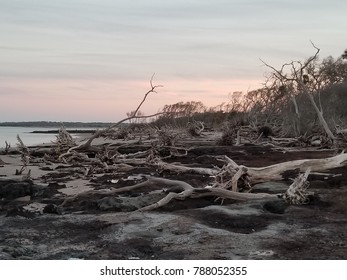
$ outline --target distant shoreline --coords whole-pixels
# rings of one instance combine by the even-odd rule
[[[45,121],[24,121],[22,122],[0,122],[0,127],[33,127],[38,128],[36,127],[49,128],[55,128],[63,126],[66,128],[77,128],[75,127],[82,128],[84,127],[89,128],[104,128],[108,127],[114,123],[94,122],[67,122]]]
[[[91,130],[85,129],[87,130],[75,129],[71,130],[67,129],[67,133],[68,132],[71,134],[86,134],[95,133],[96,130]],[[59,132],[59,130],[36,130],[29,133],[46,134],[58,134]]]

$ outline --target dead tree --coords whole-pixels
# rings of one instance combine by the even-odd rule
[[[216,183],[213,187],[230,188],[235,191],[238,191],[240,178],[245,181],[247,185],[252,185],[257,183],[284,180],[286,172],[290,171],[305,172],[309,167],[311,171],[322,171],[347,165],[347,153],[342,153],[332,157],[321,159],[311,159],[295,160],[271,165],[264,167],[250,167],[239,165],[225,155],[222,159],[226,164],[221,168],[211,168],[189,167],[167,163],[161,161],[157,163],[160,169],[180,173],[193,173],[212,176],[217,178]]]
[[[258,168],[249,167],[238,165],[232,160],[225,156],[226,165],[222,169],[216,168],[212,169],[208,168],[193,168],[170,164],[161,164],[162,168],[179,173],[186,172],[192,172],[212,176],[216,178],[214,186],[202,188],[195,188],[185,182],[160,178],[156,178],[148,177],[147,181],[128,187],[117,189],[116,193],[131,190],[154,183],[161,184],[165,186],[175,186],[179,188],[181,192],[170,192],[161,200],[148,206],[139,209],[139,211],[146,211],[155,209],[165,205],[174,199],[182,200],[188,198],[195,198],[207,196],[212,196],[237,200],[248,200],[269,198],[276,199],[283,199],[290,204],[304,204],[308,202],[308,197],[310,194],[307,190],[309,184],[307,180],[311,171],[322,171],[347,165],[347,154],[344,153],[333,157],[321,159],[308,159],[291,161]],[[304,173],[298,175],[284,194],[251,193],[247,192],[239,192],[238,184],[240,180],[249,185],[261,182],[284,180],[284,173],[289,170],[297,170]]]
[[[314,99],[313,94],[309,88],[308,84],[309,82],[309,78],[305,72],[311,63],[317,59],[320,49],[318,48],[311,42],[312,46],[316,49],[316,53],[303,64],[302,62],[298,61],[293,61],[290,63],[283,64],[280,70],[279,70],[261,60],[265,65],[274,71],[274,75],[283,85],[287,84],[291,84],[300,91],[306,96],[307,96],[318,117],[319,121],[325,132],[333,143],[336,139],[336,137],[331,130],[328,125],[323,115],[322,108],[319,108]],[[295,108],[296,114],[299,118],[300,116],[296,100],[295,95],[292,94],[292,98]],[[290,74],[286,74],[285,71],[290,66]]]
[[[319,159],[307,159],[285,162],[263,167],[250,167],[239,165],[226,156],[221,158],[226,164],[221,168],[207,168],[191,167],[175,164],[166,163],[160,160],[154,163],[159,169],[177,173],[194,173],[203,175],[207,175],[215,179],[213,184],[199,187],[194,187],[186,182],[178,180],[146,176],[146,181],[130,186],[108,190],[95,190],[84,192],[68,198],[60,205],[62,207],[78,198],[92,194],[99,194],[107,196],[111,196],[145,187],[161,186],[163,188],[167,188],[166,195],[159,200],[149,205],[136,210],[139,211],[148,211],[164,206],[173,200],[183,200],[189,198],[198,198],[210,196],[241,201],[264,199],[282,199],[291,204],[304,204],[308,202],[308,196],[311,194],[307,191],[308,185],[308,177],[311,172],[323,171],[347,165],[347,154],[343,153],[329,158]],[[294,173],[298,175],[292,184],[290,185],[285,193],[270,194],[266,193],[251,193],[251,186],[261,182],[278,181],[286,179],[284,174],[290,170]]]
[[[17,142],[17,147],[21,155],[21,158],[22,166],[20,170],[16,169],[16,171],[15,175],[22,175],[24,170],[26,170],[28,165],[29,165],[31,157],[30,156],[30,152],[29,148],[25,145],[18,134],[17,133],[17,138],[18,144]],[[29,169],[28,174],[30,177],[30,171]]]
[[[120,126],[123,123],[134,119],[145,118],[149,118],[163,114],[162,112],[151,115],[139,116],[137,114],[142,106],[146,100],[149,94],[153,93],[157,93],[156,90],[158,87],[162,87],[162,85],[153,85],[153,83],[154,73],[150,80],[150,90],[147,91],[144,96],[142,100],[137,107],[132,113],[131,115],[104,129],[96,131],[87,141],[77,146],[71,147],[67,152],[60,155],[59,158],[61,159],[69,155],[74,151],[81,152],[86,151],[90,151],[101,152],[100,148],[92,146],[92,142],[97,138],[101,137],[101,136],[106,134],[112,130],[113,129]]]

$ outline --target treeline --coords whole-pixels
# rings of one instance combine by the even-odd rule
[[[277,69],[266,64],[271,71],[266,77],[263,87],[246,93],[236,92],[230,94],[226,102],[214,107],[208,107],[198,101],[182,102],[166,106],[161,110],[167,114],[158,117],[154,124],[160,126],[168,124],[183,125],[193,120],[202,121],[209,126],[219,125],[226,122],[232,122],[238,125],[250,124],[254,127],[268,126],[275,127],[284,136],[297,136],[321,132],[337,131],[339,127],[347,128],[347,54],[335,59],[331,56],[319,60],[318,53],[305,61],[297,61],[283,64],[282,68]]]
[[[162,111],[166,113],[158,118],[151,123],[159,127],[167,125],[180,126],[185,126],[188,122],[199,121],[204,122],[207,126],[211,128],[219,126],[223,123],[227,121],[234,121],[237,119],[241,121],[248,118],[246,112],[231,109],[225,104],[217,105],[219,106],[209,107],[205,106],[202,102],[198,101],[189,101],[187,102],[179,102],[175,104],[169,105],[164,106]]]
[[[67,122],[45,121],[24,121],[22,122],[1,122],[0,125],[2,127],[10,127],[8,126],[15,127],[36,127],[51,128],[49,127],[58,128],[62,126],[62,125],[66,127],[67,128],[83,128],[87,127],[90,128],[98,128],[107,127],[111,125],[113,123],[93,122]]]

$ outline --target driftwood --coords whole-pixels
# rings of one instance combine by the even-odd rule
[[[169,188],[168,194],[160,200],[152,204],[139,209],[136,211],[150,211],[164,206],[174,199],[179,200],[183,200],[189,198],[198,198],[210,196],[219,197],[225,199],[231,199],[240,201],[264,199],[265,198],[280,199],[283,194],[251,193],[241,193],[219,188],[195,188],[186,182],[178,180],[173,180],[162,178],[148,176],[146,181],[131,186],[108,190],[93,190],[78,194],[72,197],[70,197],[64,200],[60,207],[64,206],[69,202],[73,201],[78,198],[85,196],[97,194],[101,194],[106,196],[110,196],[125,192],[127,192],[144,187],[150,187],[154,185],[159,185],[163,188]],[[170,191],[171,188],[175,191]]]
[[[152,204],[139,209],[136,211],[147,211],[162,207],[173,200],[183,200],[187,198],[196,198],[210,196],[243,201],[249,200],[269,198],[274,199],[283,199],[289,203],[294,204],[303,204],[307,202],[307,198],[309,194],[307,191],[308,186],[307,179],[311,171],[322,171],[342,166],[347,164],[347,154],[344,153],[330,158],[318,159],[307,159],[290,161],[259,168],[255,168],[238,165],[232,160],[226,156],[222,159],[227,163],[221,168],[197,168],[165,163],[161,161],[157,162],[161,169],[182,173],[183,172],[193,172],[214,177],[216,182],[211,186],[196,188],[185,182],[177,180],[173,180],[148,176],[146,181],[131,186],[109,190],[95,190],[86,192],[67,199],[60,205],[63,206],[68,202],[82,196],[93,194],[100,194],[110,196],[115,195],[119,193],[131,191],[143,187],[150,187],[154,185],[159,185],[164,188],[169,187],[168,194],[160,200]],[[297,170],[304,173],[297,177],[284,194],[251,193],[247,192],[240,192],[239,185],[241,181],[250,185],[256,183],[284,179],[283,174],[289,170]],[[170,191],[171,187],[175,187],[175,191]]]
[[[254,200],[268,198],[274,198],[279,199],[281,196],[281,194],[272,194],[260,193],[256,194],[246,193],[240,193],[223,189],[217,188],[194,188],[189,184],[185,182],[176,180],[172,180],[161,178],[156,178],[150,177],[146,183],[155,183],[160,184],[167,187],[177,187],[182,191],[179,193],[173,192],[169,192],[164,198],[155,203],[145,207],[138,209],[138,211],[147,211],[162,207],[167,204],[174,199],[183,200],[187,198],[197,198],[209,196],[213,196],[220,197],[224,199],[230,199],[243,201],[248,200]]]
[[[153,83],[154,73],[150,80],[150,90],[147,91],[144,96],[142,100],[139,104],[135,110],[131,115],[104,129],[99,130],[94,133],[88,140],[83,143],[80,144],[72,147],[66,152],[60,155],[58,159],[62,159],[70,155],[73,152],[79,151],[77,152],[86,151],[90,151],[99,152],[101,151],[99,147],[92,146],[92,142],[96,139],[100,137],[101,137],[109,132],[113,129],[120,126],[123,123],[134,119],[149,118],[164,114],[165,113],[161,112],[155,114],[143,116],[137,116],[137,114],[142,106],[146,100],[149,94],[154,93],[156,93],[156,89],[159,87],[162,87],[162,85],[153,85]]]
[[[153,86],[151,78],[150,83],[151,87],[132,115],[105,129],[97,132],[85,142],[77,146],[75,145],[59,156],[60,160],[67,163],[76,160],[85,164],[85,175],[90,176],[95,171],[111,170],[116,172],[120,167],[129,168],[136,166],[156,166],[159,172],[164,170],[177,173],[194,173],[208,176],[214,179],[212,185],[199,188],[195,188],[187,182],[154,177],[147,177],[147,181],[131,186],[117,189],[89,191],[66,199],[60,206],[64,206],[67,202],[87,194],[98,194],[110,196],[134,190],[141,187],[150,187],[154,185],[165,187],[175,187],[175,191],[171,191],[159,201],[139,209],[136,211],[149,211],[163,206],[174,200],[183,200],[187,198],[195,198],[208,196],[219,197],[223,199],[245,200],[269,198],[282,198],[289,203],[296,204],[306,203],[308,194],[307,189],[307,179],[311,171],[323,171],[342,166],[347,163],[347,154],[342,153],[333,157],[322,159],[307,159],[284,162],[264,167],[251,167],[239,165],[227,156],[218,157],[216,158],[225,164],[221,167],[204,168],[198,167],[192,167],[164,162],[160,155],[159,148],[170,146],[170,156],[186,156],[189,149],[175,147],[175,142],[179,135],[165,129],[157,130],[158,138],[157,142],[152,142],[146,151],[140,151],[129,154],[121,154],[118,147],[92,146],[92,141],[96,138],[106,134],[123,122],[137,118],[136,114],[150,93],[154,92],[158,86]],[[284,194],[251,193],[252,185],[262,182],[285,180],[289,173],[294,174],[298,176]],[[191,128],[193,134],[200,135],[204,127],[202,123],[192,123]],[[299,140],[290,138],[277,138],[271,137],[272,142],[291,142]],[[62,131],[64,138],[62,150],[73,144],[65,136],[65,131]],[[241,130],[237,130],[237,145],[241,145]],[[95,151],[95,158],[91,159],[85,152]],[[182,149],[185,153],[179,153]]]
[[[283,199],[291,204],[305,204],[308,202],[308,198],[309,194],[307,191],[309,184],[307,180],[308,176],[310,173],[310,169],[311,168],[307,169],[305,173],[298,176],[290,186],[283,196]]]
[[[233,183],[230,185],[235,192],[237,189],[235,183],[241,176],[247,173],[250,179],[251,184],[270,181],[277,181],[285,179],[284,174],[291,170],[297,170],[300,172],[304,172],[309,168],[313,171],[323,171],[343,166],[347,164],[347,153],[343,153],[329,158],[319,159],[307,159],[290,161],[276,164],[264,167],[247,167],[242,165],[238,165],[225,155],[224,160],[227,164],[222,169],[218,168],[207,168],[189,167],[159,162],[158,164],[162,170],[168,170],[179,173],[188,172],[212,176],[218,176],[226,170],[229,170],[230,174],[233,174]]]
[[[248,173],[250,176],[253,183],[268,181],[282,180],[285,179],[283,175],[286,171],[298,169],[301,172],[305,172],[309,167],[313,171],[323,171],[347,165],[347,153],[343,153],[332,157],[321,159],[309,159],[297,160],[271,165],[266,167],[254,168],[248,168]]]

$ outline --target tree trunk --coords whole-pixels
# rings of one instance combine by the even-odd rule
[[[316,112],[319,119],[320,123],[331,140],[334,142],[335,139],[336,141],[336,138],[330,129],[328,125],[323,116],[323,112],[319,109],[313,97],[310,93],[309,94],[307,90],[305,87],[305,92],[309,99]]]
[[[301,135],[301,131],[300,118],[300,114],[297,102],[295,97],[293,94],[292,99],[291,97],[294,107],[295,111],[294,122],[294,126],[295,134],[297,135]]]

